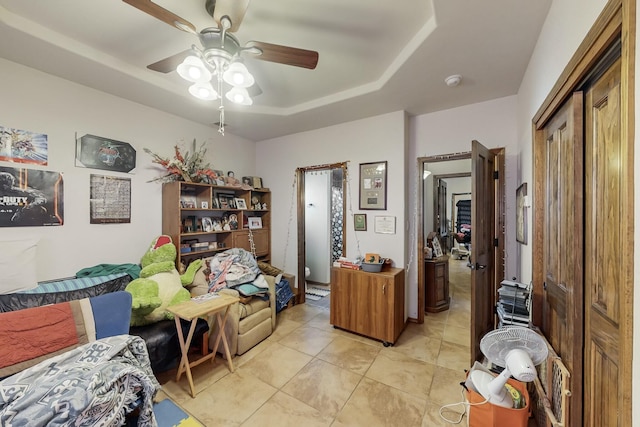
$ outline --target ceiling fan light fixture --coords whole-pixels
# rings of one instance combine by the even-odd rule
[[[245,88],[235,87],[226,93],[226,98],[231,101],[237,104],[242,105],[248,106],[253,104],[253,101]]]
[[[204,100],[215,100],[219,98],[218,94],[211,84],[209,83],[196,82],[188,88],[190,94],[197,98]]]
[[[240,61],[235,61],[229,65],[223,75],[224,80],[229,84],[235,87],[247,88],[251,86],[255,83],[255,79],[244,64]]]
[[[196,56],[187,56],[184,60],[177,68],[178,74],[185,80],[195,83],[201,83],[210,81],[212,76],[210,72],[201,59]]]

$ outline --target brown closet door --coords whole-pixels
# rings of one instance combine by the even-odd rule
[[[582,370],[583,295],[582,257],[583,239],[583,135],[582,131],[583,103],[583,94],[579,92],[573,95],[541,131],[545,134],[543,199],[538,202],[544,207],[543,230],[543,259],[533,261],[543,263],[544,279],[544,289],[542,307],[543,315],[542,330],[571,373],[570,386],[571,394],[569,416],[571,426],[581,426]]]
[[[626,154],[628,150],[621,138],[621,93],[620,86],[621,64],[618,59],[587,92],[585,103],[585,173],[585,316],[584,425],[610,427],[628,425],[631,421],[620,416],[623,412],[623,400],[630,395],[630,380],[622,376],[621,345],[632,345],[621,340],[621,327],[624,328],[625,317],[621,313],[622,299],[632,297],[623,293],[624,281],[632,277],[632,271],[624,272],[622,268],[625,253],[633,243],[632,230],[625,229],[625,212],[631,207],[625,177],[629,172]]]

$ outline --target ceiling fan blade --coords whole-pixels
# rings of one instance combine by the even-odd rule
[[[262,52],[262,54],[256,55],[255,58],[267,61],[311,69],[315,69],[319,58],[318,52],[314,51],[290,47],[262,42],[252,41],[246,44],[249,47],[258,47]]]
[[[184,19],[164,8],[156,4],[149,0],[122,0],[126,3],[160,20],[176,28],[186,32],[196,33],[196,29],[194,25]]]
[[[228,16],[231,22],[231,27],[226,31],[232,32],[236,32],[238,29],[242,21],[248,6],[251,0],[216,0],[213,16],[214,19],[220,28],[222,28],[221,21],[222,17]]]
[[[176,70],[177,66],[189,55],[193,55],[193,49],[189,49],[164,59],[152,64],[148,65],[147,68],[153,71],[164,73],[168,73]]]

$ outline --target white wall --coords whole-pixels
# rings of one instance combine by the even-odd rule
[[[586,2],[579,0],[555,0],[552,4],[520,87],[517,98],[518,102],[517,109],[518,168],[516,175],[518,182],[533,183],[532,124],[532,119],[542,104],[571,58],[606,4],[607,0],[597,0]],[[530,282],[532,278],[532,245],[518,245],[522,282]],[[527,234],[532,237],[532,222],[529,220]],[[532,207],[535,202],[532,198]],[[528,191],[532,197],[532,191]]]
[[[401,111],[375,117],[260,142],[256,146],[256,169],[259,176],[263,177],[264,185],[278,191],[272,191],[272,258],[273,264],[293,274],[297,274],[297,234],[295,168],[341,162],[348,162],[346,205],[347,215],[345,226],[347,231],[345,257],[354,258],[367,252],[374,252],[393,259],[397,266],[405,267],[405,229],[408,225],[404,206],[405,200],[405,175],[407,167],[405,163],[405,114]],[[388,160],[387,182],[388,188],[386,211],[359,210],[358,196],[359,163]],[[376,215],[390,215],[396,217],[396,234],[378,234],[374,232],[373,222]],[[367,213],[367,232],[355,233],[353,227],[353,213]]]
[[[516,134],[516,97],[512,96],[415,117],[410,120],[410,158],[415,158],[466,152],[471,151],[471,141],[476,140],[488,148],[505,147],[506,155],[505,177],[506,189],[506,277],[515,276],[517,260],[514,255],[515,241],[515,193],[517,186],[516,164],[518,151]],[[408,181],[411,195],[417,194],[417,174],[422,172],[416,166],[412,167]],[[414,263],[409,271],[410,283],[417,283],[417,268]],[[409,211],[415,216],[417,197],[409,197]],[[417,237],[414,233],[409,244],[411,248],[417,245]],[[417,304],[410,313],[410,317],[417,316]],[[416,302],[417,286],[411,300]]]
[[[36,237],[40,239],[38,249],[37,278],[43,280],[73,276],[80,269],[103,263],[138,263],[153,238],[161,233],[161,184],[146,182],[160,175],[161,169],[151,163],[151,157],[142,151],[146,147],[163,156],[172,156],[174,145],[183,141],[189,144],[196,138],[198,142],[208,141],[208,157],[215,169],[234,170],[237,176],[254,175],[254,143],[231,135],[219,136],[214,128],[204,126],[137,104],[4,60],[0,59],[0,126],[48,134],[49,164],[44,167],[27,167],[64,173],[64,225],[55,227],[3,227],[0,231],[0,247],[3,238]],[[89,224],[89,175],[93,174],[124,176],[132,178],[131,224],[94,225]],[[75,133],[81,136],[87,133],[130,143],[137,151],[137,168],[134,174],[112,173],[108,171],[75,167]],[[21,165],[7,162],[0,162],[0,166],[17,167]]]

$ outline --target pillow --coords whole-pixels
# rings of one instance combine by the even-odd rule
[[[0,282],[0,294],[7,294],[30,289],[37,287],[36,266],[36,252],[38,239],[16,239],[10,240],[0,241],[0,271],[2,275],[2,279]]]
[[[232,288],[238,291],[240,295],[245,296],[252,296],[266,293],[265,289],[261,288],[257,286],[252,283],[245,283],[235,286]]]
[[[259,261],[258,266],[263,273],[274,277],[283,272],[283,271],[267,263]]]

